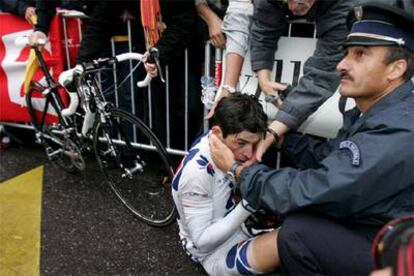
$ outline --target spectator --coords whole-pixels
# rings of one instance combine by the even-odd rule
[[[252,239],[243,229],[242,225],[251,214],[252,210],[242,202],[236,204],[234,200],[234,178],[217,168],[211,160],[208,139],[209,135],[214,134],[220,137],[221,141],[228,146],[235,155],[237,160],[242,163],[247,162],[253,157],[254,148],[266,132],[267,118],[258,102],[250,96],[240,93],[224,98],[219,102],[212,120],[212,128],[210,132],[194,142],[193,146],[183,161],[172,183],[172,192],[179,216],[178,223],[180,230],[180,239],[184,248],[194,261],[201,263],[208,274],[213,275],[236,275],[250,273],[268,272],[274,269],[276,257],[276,232],[272,231]]]
[[[318,41],[314,53],[304,64],[303,75],[298,84],[290,93],[283,103],[279,100],[277,101],[280,108],[276,115],[276,120],[269,126],[281,136],[290,129],[297,129],[303,121],[321,105],[324,101],[330,97],[339,85],[339,76],[335,71],[335,66],[343,56],[340,48],[348,33],[345,22],[348,11],[360,1],[356,0],[341,0],[337,1],[323,0],[295,0],[277,1],[257,0],[254,4],[254,12],[251,30],[251,60],[252,70],[257,73],[259,84],[264,93],[273,95],[286,88],[284,85],[270,80],[271,73],[278,41],[285,31],[289,20],[303,17],[310,21],[315,21]],[[258,150],[258,159],[261,159],[262,150]],[[263,148],[267,148],[271,145],[267,143]]]
[[[349,15],[348,25],[352,28],[345,42],[346,54],[336,67],[341,76],[340,95],[355,98],[356,107],[344,113],[344,124],[337,137],[324,143],[317,143],[309,137],[293,133],[286,135],[282,149],[298,167],[273,170],[263,165],[240,166],[230,150],[214,135],[210,136],[211,155],[215,165],[223,171],[233,171],[239,184],[242,196],[254,209],[267,209],[287,216],[278,233],[277,245],[282,273],[296,275],[319,274],[335,275],[342,274],[354,275],[361,274],[367,275],[373,268],[370,249],[375,234],[387,222],[397,217],[414,213],[414,204],[412,197],[414,190],[414,120],[414,86],[411,80],[414,70],[414,50],[413,17],[402,10],[386,5],[368,3],[352,10]]]

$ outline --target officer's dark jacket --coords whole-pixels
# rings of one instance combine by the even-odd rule
[[[346,15],[360,0],[340,0],[336,1],[326,0],[317,0],[305,18],[315,24],[318,39],[314,53],[305,63],[303,69],[303,76],[284,102],[281,108],[276,115],[276,119],[292,129],[298,128],[302,122],[318,108],[326,99],[330,97],[339,85],[339,77],[335,69],[343,54],[340,49],[349,31],[346,25]],[[252,70],[273,69],[274,57],[279,39],[285,32],[289,18],[295,19],[288,9],[285,1],[269,0],[255,0],[253,20],[251,30],[251,47],[250,45]]]
[[[414,87],[410,80],[383,98],[362,115],[355,109],[348,111],[344,114],[344,125],[336,138],[325,143],[316,143],[306,136],[295,134],[287,135],[283,150],[300,169],[284,168],[275,171],[263,165],[254,165],[243,170],[241,174],[241,193],[257,209],[262,208],[285,214],[300,210],[316,212],[337,219],[351,227],[368,229],[367,237],[372,238],[375,232],[388,221],[399,216],[414,212]]]

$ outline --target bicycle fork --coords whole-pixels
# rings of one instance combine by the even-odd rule
[[[104,125],[104,135],[105,139],[108,144],[108,149],[102,153],[105,156],[110,156],[114,158],[119,166],[123,171],[120,178],[126,178],[133,179],[134,175],[138,173],[142,173],[144,171],[145,161],[141,160],[139,156],[136,156],[136,160],[134,160],[133,168],[127,168],[122,162],[121,153],[118,152],[115,147],[115,143],[109,134],[111,130],[108,124],[112,124],[105,119],[101,120]],[[119,129],[121,136],[122,134],[121,128],[117,122],[113,122],[115,126],[115,129]],[[126,138],[126,142],[118,142],[124,144],[128,145],[127,146],[132,148],[132,146]]]

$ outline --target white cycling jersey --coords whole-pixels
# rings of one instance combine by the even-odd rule
[[[244,234],[241,227],[243,223],[250,214],[240,203],[236,204],[233,197],[234,193],[234,186],[222,171],[215,166],[211,159],[208,139],[208,135],[204,135],[194,143],[192,147],[180,165],[177,171],[172,184],[172,192],[179,216],[178,221],[179,229],[179,233],[183,246],[192,259],[202,263],[207,272],[213,272],[205,267],[205,262],[214,263],[213,261],[208,261],[209,257],[215,257],[212,259],[225,259],[231,247],[244,240],[250,238]],[[217,252],[222,252],[221,257],[213,256]]]

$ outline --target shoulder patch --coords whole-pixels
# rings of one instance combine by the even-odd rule
[[[204,169],[206,169],[207,173],[211,175],[212,176],[214,176],[215,172],[212,165],[205,156],[201,155],[200,154],[200,159],[197,160],[197,162],[201,167],[202,171]]]
[[[359,166],[361,161],[361,157],[359,147],[354,142],[349,140],[344,140],[346,141],[342,141],[339,146],[340,149],[347,149],[351,152],[352,156],[352,165],[355,166]]]

